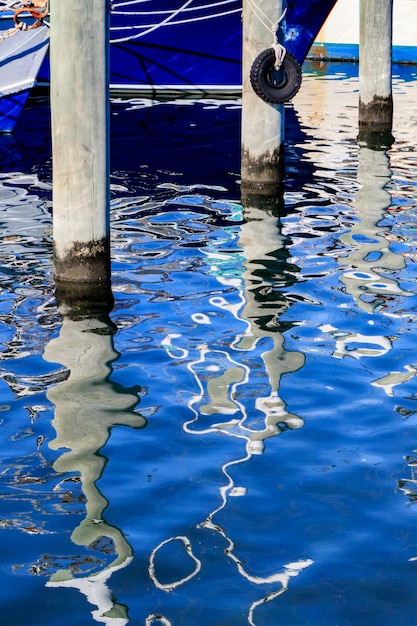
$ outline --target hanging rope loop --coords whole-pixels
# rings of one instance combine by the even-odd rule
[[[275,43],[270,47],[274,50],[275,54],[275,62],[274,66],[276,70],[280,70],[279,69],[283,63],[287,52],[286,48],[281,44],[279,43]]]
[[[284,9],[280,17],[277,22],[275,22],[269,18],[256,2],[256,0],[249,0],[248,5],[256,17],[259,21],[268,31],[271,35],[273,39],[272,43],[275,45],[277,38],[277,33],[279,26],[283,20],[287,12],[287,8]]]

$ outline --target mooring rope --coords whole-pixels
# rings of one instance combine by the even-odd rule
[[[23,6],[23,2],[16,2],[16,0],[1,0],[0,11],[1,12],[9,11],[13,11]],[[0,45],[6,39],[14,35],[21,30],[15,26],[10,28],[3,33],[0,37]]]
[[[270,19],[262,10],[256,2],[256,0],[248,0],[248,5],[254,14],[261,23],[271,34],[273,38],[273,43],[276,44],[276,34],[279,26],[286,14],[287,8],[284,9],[280,17],[277,22]]]
[[[16,2],[16,0],[12,0],[6,1],[8,0],[2,0],[0,6],[0,12],[5,11],[10,11],[15,9],[13,8],[18,8],[14,5],[22,5],[22,3],[20,2]]]
[[[0,12],[6,11],[14,11],[14,17],[15,25],[4,32],[0,37],[0,45],[6,39],[14,35],[23,30],[28,30],[36,28],[42,25],[44,18],[49,14],[49,0],[41,0],[31,3],[31,7],[25,3],[14,0],[6,2],[1,0]],[[33,25],[27,27],[26,23],[22,22],[18,19],[18,15],[27,11],[36,19]]]
[[[49,0],[40,0],[33,2],[29,5],[27,2],[16,0],[0,0],[0,12],[7,11],[14,11],[21,8],[25,7],[28,9],[32,8],[37,9],[35,8],[43,9],[44,12],[48,12],[48,6]]]

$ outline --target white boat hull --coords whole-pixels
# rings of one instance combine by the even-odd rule
[[[318,35],[307,58],[317,60],[335,60],[340,61],[347,60],[358,61],[359,53],[360,0],[338,0]],[[395,0],[393,4],[393,63],[417,63],[417,0]]]

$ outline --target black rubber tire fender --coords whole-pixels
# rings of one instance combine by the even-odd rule
[[[301,67],[297,60],[291,53],[287,51],[280,69],[277,73],[274,68],[275,64],[275,52],[273,48],[269,48],[260,53],[253,62],[250,72],[250,79],[253,90],[261,99],[270,104],[279,104],[290,101],[296,94],[301,86],[302,78],[302,74]]]

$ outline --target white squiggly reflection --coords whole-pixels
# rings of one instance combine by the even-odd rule
[[[89,603],[98,607],[90,613],[96,622],[104,624],[108,626],[126,626],[129,622],[125,607],[115,602],[111,590],[107,584],[113,573],[128,566],[133,559],[133,555],[125,558],[119,565],[113,565],[94,575],[80,578],[70,578],[61,580],[62,573],[54,576],[51,580],[46,583],[47,587],[71,588],[79,590],[86,598]]]
[[[359,151],[358,182],[361,186],[354,206],[357,212],[358,222],[353,225],[349,233],[341,236],[341,241],[353,249],[347,256],[339,259],[340,264],[350,267],[341,278],[347,290],[354,298],[359,308],[369,313],[386,311],[389,300],[412,296],[412,293],[404,290],[398,284],[400,270],[405,269],[405,259],[390,249],[390,234],[387,228],[380,225],[386,210],[391,206],[392,200],[387,186],[391,178],[391,172],[388,154],[382,150],[376,150],[362,146]]]
[[[361,186],[354,204],[359,220],[352,227],[349,233],[341,236],[341,241],[351,247],[351,251],[347,256],[338,258],[339,264],[349,267],[340,278],[360,309],[370,314],[378,313],[389,316],[399,315],[388,311],[391,305],[415,294],[401,288],[399,282],[405,263],[403,256],[392,251],[390,247],[391,236],[386,227],[380,225],[386,211],[392,204],[392,199],[387,187],[391,178],[389,156],[386,151],[361,146],[359,151],[358,180]],[[349,356],[355,358],[385,356],[391,349],[396,337],[388,337],[381,335],[368,335],[352,332],[342,332],[330,325],[325,325],[320,328],[325,333],[329,333],[335,341],[334,358],[343,358]],[[372,382],[372,386],[382,389],[389,397],[394,395],[393,388],[408,381],[416,375],[414,364],[404,365],[405,372],[392,371]]]
[[[417,370],[413,365],[407,365],[403,368],[407,371],[403,372],[399,372],[397,371],[391,372],[387,375],[376,380],[371,383],[373,386],[382,388],[388,396],[394,396],[394,387],[402,384],[410,380],[416,376]]]
[[[165,591],[171,591],[192,579],[201,569],[201,561],[193,554],[190,540],[184,536],[175,536],[160,543],[153,551],[150,558],[149,571],[150,576],[156,587]],[[174,541],[181,541],[185,548],[186,553],[195,564],[193,571],[188,575],[178,580],[171,583],[161,583],[156,575],[155,562],[155,557],[158,551],[166,545]]]
[[[192,417],[183,424],[184,431],[191,435],[223,435],[245,443],[245,453],[221,466],[224,482],[220,489],[220,504],[197,527],[218,533],[226,544],[224,554],[235,566],[241,577],[253,585],[278,587],[250,604],[248,611],[248,623],[255,625],[254,611],[262,604],[272,600],[287,590],[290,579],[312,564],[312,559],[301,558],[285,564],[279,571],[267,576],[258,576],[249,572],[240,558],[234,541],[216,521],[216,516],[227,507],[229,498],[244,497],[247,493],[247,486],[234,483],[233,469],[265,451],[265,441],[286,431],[298,429],[305,425],[302,418],[289,412],[279,393],[282,376],[300,369],[304,363],[304,354],[286,351],[283,338],[278,329],[278,314],[289,306],[283,299],[265,298],[262,294],[271,290],[271,279],[267,278],[266,266],[271,265],[284,245],[277,217],[254,207],[248,207],[245,214],[246,222],[242,227],[239,240],[245,255],[245,267],[239,276],[226,270],[230,257],[213,248],[204,249],[211,272],[224,287],[228,287],[233,293],[233,302],[223,296],[214,296],[209,300],[214,312],[218,310],[239,322],[238,327],[246,329],[234,337],[227,347],[213,346],[207,343],[197,346],[197,356],[191,360],[189,352],[180,345],[187,340],[179,334],[166,336],[162,343],[168,355],[174,359],[186,359],[188,369],[195,381],[198,390],[188,402]],[[159,589],[170,591],[195,577],[202,565],[194,555],[188,538],[175,536],[160,543],[152,552],[149,565],[149,575]],[[156,571],[156,557],[161,548],[178,539],[183,542],[187,554],[194,562],[194,570],[180,579],[161,584]],[[255,397],[253,409],[239,400],[239,391],[251,382],[252,364],[261,358],[270,390],[269,395]],[[210,312],[204,315],[194,315],[192,322],[204,325],[210,323]]]
[[[152,614],[147,617],[145,621],[145,626],[172,626],[172,622],[162,616],[157,616],[159,615]]]
[[[349,356],[358,359],[365,357],[376,357],[383,356],[391,350],[392,346],[392,339],[381,335],[365,335],[361,333],[347,332],[340,331],[331,325],[324,325],[319,328],[325,333],[329,333],[335,341],[335,349],[332,355],[336,358],[342,358]]]

